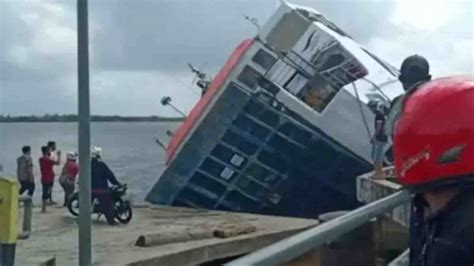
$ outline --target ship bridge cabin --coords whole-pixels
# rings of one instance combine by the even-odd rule
[[[237,80],[247,89],[251,89],[254,93],[267,92],[275,96],[275,100],[280,103],[329,135],[364,159],[369,161],[371,151],[366,144],[370,142],[374,116],[367,105],[372,101],[382,101],[389,102],[404,91],[398,81],[398,70],[382,60],[357,43],[347,34],[318,12],[310,8],[283,3],[277,11],[261,29],[247,55],[248,64],[244,66]]]

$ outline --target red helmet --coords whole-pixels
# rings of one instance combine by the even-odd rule
[[[399,180],[403,185],[414,186],[437,184],[457,180],[461,177],[474,176],[474,79],[470,77],[451,77],[434,80],[423,84],[407,95],[403,100],[399,119],[395,122],[393,138],[393,147],[395,162],[395,169]]]

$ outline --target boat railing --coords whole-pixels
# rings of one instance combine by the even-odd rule
[[[352,81],[357,79],[365,75],[365,70],[357,65],[353,59],[347,59],[335,66],[320,72],[320,75],[326,79],[329,83],[337,88],[343,87],[344,86]]]
[[[314,54],[311,59],[311,62],[318,62],[320,57],[328,52],[329,50],[334,48],[340,45],[340,43],[335,40],[334,40],[325,44],[317,50]]]
[[[274,73],[274,76],[281,77],[285,77],[290,71],[295,69],[308,79],[312,78],[317,72],[330,83],[334,88],[339,88],[351,82],[348,78],[356,79],[365,75],[364,68],[360,68],[353,59],[347,59],[333,67],[320,71],[317,66],[306,59],[298,53],[290,49],[286,55],[281,54],[281,60],[286,66],[280,68],[278,72]],[[326,51],[335,45],[329,45]],[[272,70],[269,70],[268,74]]]
[[[239,265],[278,265],[284,262],[287,262],[304,254],[326,243],[336,240],[344,234],[348,233],[362,225],[407,202],[411,199],[411,194],[406,190],[402,190],[354,210],[337,218],[302,232],[250,254],[230,262],[226,265],[234,266]]]

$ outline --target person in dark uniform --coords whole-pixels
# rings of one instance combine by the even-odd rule
[[[111,191],[109,187],[109,183],[116,186],[121,186],[120,182],[116,178],[114,174],[111,170],[107,165],[102,159],[102,149],[99,147],[93,147],[91,154],[91,185],[92,197],[97,199],[99,202],[99,206],[100,210],[105,216],[108,224],[112,225],[116,225],[117,223],[115,220],[115,213]]]
[[[419,85],[431,80],[430,67],[427,59],[422,56],[415,54],[404,59],[401,65],[400,70],[399,80],[404,88],[406,94],[408,94]],[[388,109],[387,122],[385,127],[385,131],[388,135],[393,131],[392,126],[394,124],[393,121],[397,119],[398,112],[392,112],[392,110],[396,110],[400,109],[401,100],[405,94],[403,94],[395,98],[391,101],[389,111]]]
[[[418,86],[402,98],[398,118],[394,123],[393,130],[395,169],[399,182],[413,191],[416,195],[412,203],[413,208],[410,224],[410,266],[439,266],[443,265],[470,266],[474,265],[474,77],[452,77],[430,81]]]
[[[423,82],[431,80],[431,75],[429,74],[430,68],[429,64],[426,58],[422,56],[416,54],[405,58],[401,65],[400,71],[399,80],[402,84],[405,91],[409,90],[413,87]]]
[[[387,109],[384,102],[381,101],[376,104],[375,112],[374,129],[374,133],[371,139],[372,147],[372,157],[374,168],[374,179],[385,179],[385,174],[383,170],[383,166],[385,149],[388,143],[388,137],[385,132],[386,114]]]

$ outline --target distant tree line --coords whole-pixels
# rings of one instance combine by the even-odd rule
[[[0,115],[0,123],[15,122],[74,122],[78,121],[78,116],[71,114],[55,114],[51,115],[47,114],[42,116],[20,116]],[[181,121],[185,118],[179,117],[172,117],[150,116],[120,116],[116,115],[112,116],[92,115],[91,117],[91,121],[96,122],[174,122]]]

